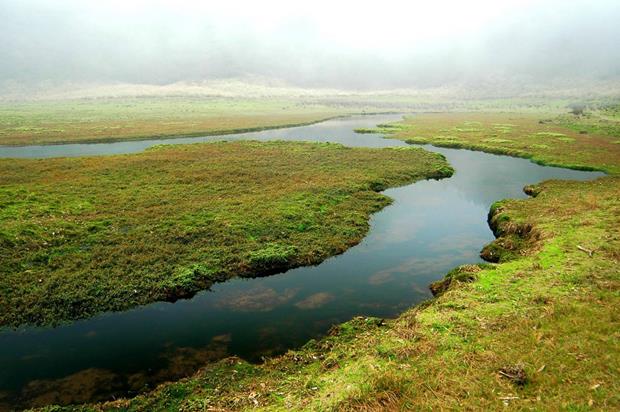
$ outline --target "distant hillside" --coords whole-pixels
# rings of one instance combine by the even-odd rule
[[[326,88],[303,88],[291,85],[278,80],[256,77],[219,80],[185,81],[167,84],[91,83],[45,82],[34,84],[25,84],[12,81],[0,82],[0,101],[47,100],[130,97],[219,97],[242,98],[298,98],[307,99],[328,98],[342,100],[365,100],[380,101],[387,97],[397,97],[432,102],[454,100],[521,98],[567,98],[571,99],[588,98],[620,98],[620,78],[604,80],[559,79],[550,83],[540,84],[531,83],[526,79],[489,79],[462,84],[451,84],[438,87],[412,89],[366,90],[358,90]]]

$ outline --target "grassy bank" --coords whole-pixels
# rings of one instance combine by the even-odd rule
[[[604,111],[579,117],[571,115],[560,116],[542,113],[428,113],[407,117],[403,122],[392,125],[386,125],[377,129],[388,137],[404,140],[411,143],[430,144],[443,147],[464,148],[514,156],[529,158],[538,163],[580,169],[595,169],[613,173],[620,173],[620,116],[604,115]],[[604,129],[605,133],[594,133]]]
[[[31,102],[0,103],[0,145],[19,145],[136,140],[150,138],[222,134],[251,131],[311,123],[347,113],[345,109],[321,104],[308,104],[288,99],[265,99],[166,97],[139,98],[110,98]]]
[[[257,366],[233,358],[209,365],[191,378],[163,385],[153,392],[133,399],[82,407],[81,410],[125,410],[134,411],[167,410],[442,410],[523,410],[612,410],[620,407],[618,371],[620,367],[619,325],[618,312],[620,277],[617,269],[620,257],[620,179],[613,177],[585,183],[550,181],[535,187],[536,198],[504,201],[495,204],[490,218],[502,245],[511,248],[509,239],[520,238],[520,248],[512,259],[496,265],[464,266],[452,272],[447,281],[436,284],[433,289],[440,294],[435,300],[408,311],[395,320],[384,321],[371,318],[358,318],[332,329],[330,336]]]
[[[390,203],[390,199],[376,192],[388,187],[410,183],[420,179],[447,177],[453,172],[441,156],[418,149],[353,149],[333,144],[292,143],[223,142],[217,143],[158,147],[139,154],[117,156],[36,160],[0,159],[0,300],[1,304],[0,325],[45,324],[86,317],[106,310],[121,310],[154,301],[188,296],[216,282],[235,276],[258,276],[291,267],[317,263],[329,256],[340,253],[360,241],[367,232],[369,215]]]

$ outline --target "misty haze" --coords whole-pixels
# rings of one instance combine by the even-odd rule
[[[620,410],[619,284],[620,273],[620,2],[611,0],[562,2],[553,0],[328,2],[155,0],[0,0],[0,410],[80,411],[393,410]]]

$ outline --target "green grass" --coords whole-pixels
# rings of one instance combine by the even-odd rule
[[[553,119],[553,123],[566,127],[581,134],[598,134],[611,137],[617,139],[616,142],[620,140],[620,104],[617,103],[604,106],[595,110],[586,110],[584,114],[580,116],[568,115],[564,115]]]
[[[114,98],[0,103],[0,145],[18,145],[135,140],[159,137],[173,137],[222,134],[251,131],[311,123],[348,113],[344,109],[319,103],[297,101],[289,99],[241,99],[237,98],[146,97],[142,98]]]
[[[215,282],[237,276],[257,276],[292,267],[317,263],[358,243],[367,232],[369,215],[388,205],[391,200],[377,191],[422,179],[447,177],[453,172],[443,157],[418,149],[353,149],[334,144],[270,142],[221,142],[217,143],[157,147],[143,153],[117,156],[36,160],[0,159],[0,304],[0,326],[14,326],[25,324],[46,325],[90,316],[107,310],[123,310],[140,304],[189,296]]]
[[[377,132],[390,138],[401,139],[413,144],[431,144],[444,147],[471,149],[506,155],[529,158],[539,164],[560,166],[583,170],[600,170],[610,173],[620,173],[620,165],[617,161],[620,157],[620,120],[606,120],[610,124],[616,124],[613,134],[578,133],[595,118],[604,119],[601,112],[587,116],[578,117],[570,115],[571,129],[563,123],[567,117],[543,113],[469,113],[428,113],[408,117],[395,128],[376,128]]]
[[[147,139],[159,137],[174,137],[222,134],[313,123],[327,118],[354,113],[361,113],[457,111],[491,112],[516,110],[531,113],[539,113],[543,110],[552,114],[566,113],[570,99],[559,99],[555,100],[534,98],[510,99],[477,99],[467,98],[458,100],[432,94],[427,96],[403,95],[386,93],[366,95],[362,93],[344,96],[334,95],[264,97],[254,98],[176,95],[130,97],[99,97],[30,101],[0,101],[0,145],[52,144],[78,142],[103,142]],[[498,134],[508,133],[513,125],[509,122],[499,122],[494,126]],[[457,129],[463,132],[472,132],[480,126],[473,123],[458,125]],[[612,118],[614,104],[606,106],[605,118]],[[381,129],[398,129],[401,125],[379,125]],[[596,127],[606,128],[602,123]],[[603,103],[592,101],[592,105]],[[365,132],[374,132],[373,128]]]

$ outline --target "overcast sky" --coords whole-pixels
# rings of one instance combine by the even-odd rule
[[[440,86],[466,82],[523,79],[543,82],[559,78],[620,79],[620,0],[545,0],[389,1],[289,1],[91,0],[0,0],[0,81],[119,82],[165,84],[175,82],[254,76],[279,79],[296,86],[351,88],[361,89]]]

